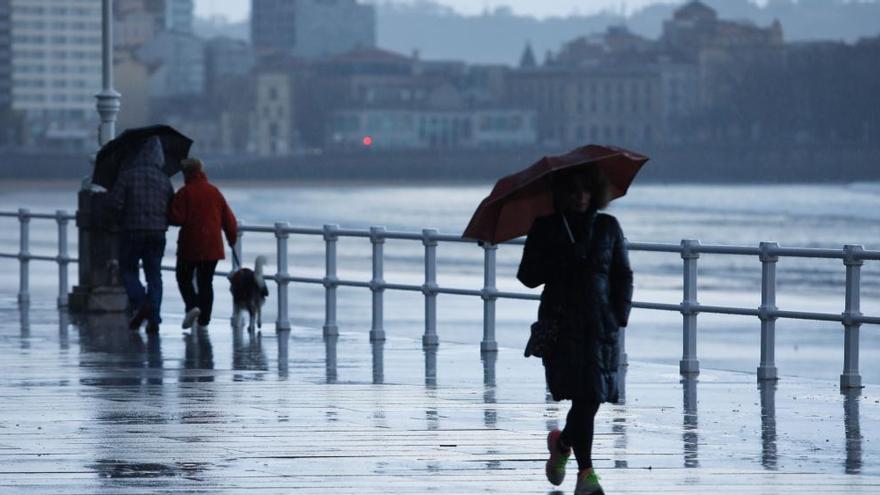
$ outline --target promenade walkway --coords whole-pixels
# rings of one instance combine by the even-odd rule
[[[539,362],[522,358],[520,349],[502,348],[495,362],[482,361],[478,348],[442,342],[436,355],[424,353],[418,340],[392,337],[382,345],[370,346],[366,329],[344,329],[337,341],[323,341],[320,329],[296,327],[287,335],[266,324],[261,337],[233,331],[225,318],[215,320],[208,332],[180,332],[180,314],[168,316],[158,339],[126,330],[122,321],[109,318],[72,323],[50,306],[50,296],[20,312],[10,289],[0,300],[0,494],[267,493],[572,493],[573,475],[558,492],[543,479],[544,439],[548,428],[564,422],[565,406],[546,401]],[[704,369],[698,380],[682,383],[676,367],[630,362],[624,405],[603,405],[597,419],[596,464],[608,494],[665,493],[880,494],[880,396],[876,387],[841,396],[836,383],[784,377],[775,387],[759,389],[753,375]]]

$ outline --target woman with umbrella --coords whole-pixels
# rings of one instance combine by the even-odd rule
[[[561,484],[565,475],[565,465],[573,449],[578,463],[577,495],[603,493],[593,468],[591,455],[595,415],[602,402],[618,402],[619,329],[626,326],[631,306],[632,276],[621,226],[613,216],[597,213],[608,204],[608,182],[595,166],[555,174],[551,180],[557,207],[556,213],[536,219],[528,235],[517,277],[522,283],[531,288],[544,284],[538,320],[558,327],[558,339],[551,355],[544,355],[545,377],[554,400],[572,400],[564,431],[552,430],[547,439],[550,457],[546,465],[546,476],[553,485]]]
[[[548,480],[556,486],[564,481],[566,464],[573,450],[578,464],[576,495],[603,493],[592,464],[592,446],[595,416],[601,403],[619,401],[619,330],[627,325],[632,302],[633,279],[622,229],[614,216],[598,212],[612,199],[623,196],[647,157],[619,148],[589,145],[560,156],[543,158],[525,170],[501,179],[476,211],[463,236],[496,243],[528,233],[517,278],[530,289],[544,285],[536,324],[525,355],[540,355],[545,369],[545,380],[554,400],[572,400],[564,429],[548,432],[547,443],[550,454],[545,469]]]

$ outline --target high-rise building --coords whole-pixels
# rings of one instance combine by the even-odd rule
[[[280,52],[303,58],[313,58],[340,54],[359,48],[375,47],[376,41],[376,13],[373,6],[360,4],[355,0],[252,0],[251,30],[254,47],[260,53]]]
[[[0,115],[4,114],[10,109],[11,103],[12,73],[11,38],[11,0],[0,0]]]
[[[205,87],[205,44],[203,40],[191,34],[171,31],[164,31],[143,45],[136,53],[138,60],[155,68],[151,71],[149,89],[151,97],[158,99],[200,95],[204,93]]]
[[[225,81],[247,78],[255,64],[255,59],[252,46],[245,41],[224,37],[216,37],[206,42],[205,51],[205,83],[207,92],[213,95],[222,87]]]
[[[193,33],[194,13],[194,0],[165,0],[164,17],[164,29],[167,30],[189,34]]]
[[[164,0],[115,0],[114,5],[114,46],[116,50],[135,50],[154,37],[157,32],[164,30],[165,18],[165,9]]]
[[[11,0],[12,109],[22,112],[29,128],[28,134],[58,142],[62,141],[74,145],[86,145],[96,128],[95,95],[101,88],[101,0]]]
[[[115,0],[114,5],[114,42],[116,49],[136,50],[159,33],[165,31],[171,31],[189,34],[193,34],[194,10],[194,0]]]

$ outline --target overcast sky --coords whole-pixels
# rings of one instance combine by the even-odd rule
[[[450,6],[462,13],[469,14],[478,14],[486,8],[491,8],[504,5],[510,6],[516,13],[533,15],[539,17],[558,15],[562,16],[577,13],[589,14],[605,9],[619,10],[623,8],[628,12],[651,3],[679,3],[681,0],[528,0],[435,0],[439,3]],[[251,0],[195,0],[196,10],[197,15],[203,16],[222,15],[233,21],[239,21],[247,18],[249,12]],[[400,3],[413,3],[418,0],[394,0]]]

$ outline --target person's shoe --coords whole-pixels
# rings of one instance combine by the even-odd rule
[[[148,322],[146,329],[146,333],[149,335],[157,335],[159,332],[159,324],[157,323],[150,322],[149,324]]]
[[[604,491],[599,483],[599,478],[595,473],[593,469],[587,469],[579,471],[575,491],[575,495],[604,495]]]
[[[559,439],[561,435],[561,430],[555,429],[548,433],[547,442],[548,448],[550,455],[545,467],[545,471],[548,481],[552,484],[558,486],[562,484],[565,476],[565,466],[571,454],[570,448],[564,450],[559,447]]]
[[[149,305],[144,305],[134,315],[129,322],[129,328],[132,330],[138,330],[145,320],[151,316],[152,311]]]
[[[196,320],[200,314],[200,310],[197,306],[188,311],[185,316],[182,323],[182,328],[187,329],[191,328]]]

